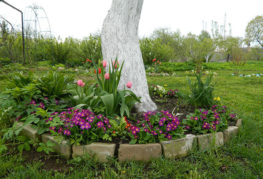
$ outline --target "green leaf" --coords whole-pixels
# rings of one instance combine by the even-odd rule
[[[101,96],[101,98],[106,108],[106,111],[108,115],[111,114],[112,114],[114,105],[114,98],[113,94],[106,94],[108,95]]]
[[[37,150],[37,152],[42,152],[43,151],[42,147],[38,147]]]
[[[6,145],[2,144],[0,144],[0,154],[1,154],[6,151],[7,151],[7,149]]]
[[[136,144],[137,140],[138,139],[133,139],[128,143],[131,144]]]
[[[18,147],[18,150],[21,154],[24,149],[24,144],[20,144]]]
[[[27,141],[25,144],[24,142],[24,147],[26,151],[29,151],[31,148],[29,143]]]

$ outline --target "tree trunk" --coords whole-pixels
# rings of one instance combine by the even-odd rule
[[[104,21],[101,35],[102,45],[102,50],[103,58],[109,62],[117,58],[121,64],[124,60],[124,65],[121,78],[118,89],[124,89],[126,84],[128,81],[132,82],[132,86],[131,90],[138,96],[141,97],[141,103],[136,104],[136,108],[138,112],[152,111],[157,109],[156,105],[151,99],[149,95],[147,80],[141,52],[139,44],[138,32],[138,28],[143,2],[143,0],[113,0],[111,7]]]

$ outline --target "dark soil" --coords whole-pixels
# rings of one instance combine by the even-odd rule
[[[35,162],[41,162],[42,164],[41,169],[49,171],[53,171],[64,172],[66,173],[69,172],[69,171],[72,166],[73,165],[68,164],[68,160],[65,159],[58,155],[59,154],[53,153],[46,154],[43,152],[38,152],[34,149],[29,150],[31,151],[23,151],[21,157],[22,155],[22,161],[24,165],[29,164],[31,164]],[[9,152],[6,155],[6,156],[11,155],[20,155],[17,149],[18,145],[14,145],[10,143],[7,145],[8,149]]]
[[[68,163],[67,165],[67,160],[59,156],[58,154],[54,153],[50,153],[49,155],[42,152],[38,152],[32,149],[31,151],[24,151],[22,155],[23,155],[23,159],[25,160],[25,163],[29,163],[38,162],[38,161],[43,163],[43,165],[41,168],[45,170],[51,170],[61,172],[68,172],[69,170],[70,165]]]
[[[188,104],[184,101],[182,99],[173,97],[174,98],[161,98],[157,96],[153,96],[152,98],[153,100],[156,104],[158,108],[158,111],[162,111],[163,110],[168,111],[174,115],[178,115],[179,119],[181,120],[185,118],[187,114],[194,112],[195,108],[195,107]]]

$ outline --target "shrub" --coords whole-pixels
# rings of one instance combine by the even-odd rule
[[[142,54],[143,60],[144,60],[144,64],[152,64],[152,61],[154,58],[159,59],[163,62],[166,61],[168,61],[174,58],[174,51],[172,47],[166,44],[162,44],[161,40],[159,39],[155,39],[145,38],[140,40],[140,46]]]
[[[0,57],[0,67],[3,66],[7,65],[11,63],[11,60],[7,57]]]
[[[53,64],[61,63],[65,64],[65,62],[69,59],[70,49],[67,45],[62,42],[60,42],[54,41],[54,42],[50,44],[49,49],[49,53],[51,57],[52,63]]]

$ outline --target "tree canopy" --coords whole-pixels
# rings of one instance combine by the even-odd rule
[[[257,42],[262,48],[263,46],[263,16],[258,16],[256,17],[249,22],[246,28],[246,38],[248,42],[248,44],[251,42]]]

